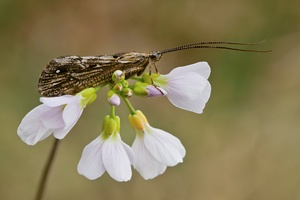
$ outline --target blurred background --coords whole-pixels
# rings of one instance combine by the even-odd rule
[[[141,109],[147,117],[151,125],[170,132],[180,139],[188,152],[183,163],[168,169],[164,174],[152,180],[144,181],[135,170],[131,181],[124,183],[115,182],[106,172],[100,179],[91,181],[78,174],[76,169],[83,147],[99,135],[103,117],[110,112],[106,99],[107,88],[99,92],[97,101],[85,109],[82,117],[61,144],[51,172],[44,199],[88,199],[133,200],[137,199],[210,200],[284,200],[300,199],[300,63],[300,23],[299,1],[293,0],[228,0],[224,1],[196,0],[140,0],[109,1],[95,0],[76,1],[66,0],[40,1],[0,0],[0,89],[1,93],[0,116],[1,127],[0,142],[0,199],[11,200],[20,199],[31,200],[35,195],[39,180],[53,141],[53,136],[33,146],[27,146],[17,135],[16,130],[23,117],[32,109],[39,104],[39,95],[37,91],[37,82],[40,74],[50,59],[63,55],[96,55],[130,51],[148,52],[199,41],[218,41],[257,42],[266,39],[265,43],[251,48],[268,50],[272,48],[273,53],[248,53],[208,49],[183,51],[164,55],[158,65],[160,73],[167,73],[175,67],[206,60],[212,68],[210,79],[212,86],[212,94],[203,114],[199,115],[175,108],[166,98],[145,99],[134,96],[131,100],[136,109]],[[121,135],[124,141],[131,145],[135,136],[127,121],[128,111],[123,103],[116,111],[121,118]]]

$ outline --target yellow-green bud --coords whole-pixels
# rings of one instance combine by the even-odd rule
[[[129,86],[129,82],[126,80],[124,80],[121,82],[124,88],[130,87]]]
[[[112,75],[112,80],[115,82],[120,82],[120,81],[125,79],[125,73],[124,73],[120,70],[116,70]]]
[[[123,87],[124,86],[120,83],[118,83],[114,85],[113,90],[117,92],[118,92],[122,91]]]
[[[88,88],[84,90],[79,93],[78,94],[82,96],[81,103],[81,105],[85,107],[85,106],[90,104],[94,102],[97,97],[97,93],[96,95],[97,90],[94,88]]]
[[[144,125],[145,125],[149,124],[146,118],[142,112],[138,110],[137,110],[135,114],[131,115],[129,115],[129,118],[128,118],[131,125],[133,129],[139,130],[142,131],[144,130]]]
[[[148,96],[148,92],[146,88],[148,85],[149,87],[149,84],[140,82],[135,82],[133,86],[133,93],[138,96],[146,97]]]
[[[102,134],[104,138],[104,139],[108,138],[110,135],[115,134],[120,132],[120,118],[118,116],[112,117],[110,115],[106,115],[103,121],[102,130]]]
[[[124,88],[123,91],[123,95],[127,98],[131,97],[133,93],[131,89],[129,88]]]

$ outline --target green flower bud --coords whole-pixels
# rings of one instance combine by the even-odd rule
[[[133,93],[132,89],[128,88],[124,88],[122,92],[123,92],[123,95],[127,98],[131,97]]]
[[[106,139],[111,135],[112,135],[116,134],[120,132],[120,118],[117,116],[111,117],[110,115],[106,115],[103,121],[102,130],[102,136]]]
[[[120,83],[118,83],[114,85],[113,90],[117,92],[121,92],[123,89],[123,85]]]
[[[125,73],[124,73],[120,70],[116,70],[112,75],[112,80],[115,82],[120,82],[120,81],[125,79]]]
[[[84,90],[77,94],[77,95],[81,95],[82,98],[80,103],[81,105],[81,106],[85,107],[85,106],[90,104],[94,102],[97,97],[97,93],[96,95],[97,90],[94,88],[88,88]]]

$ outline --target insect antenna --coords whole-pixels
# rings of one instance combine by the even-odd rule
[[[160,51],[157,52],[157,54],[161,54],[160,55],[171,52],[189,49],[202,48],[212,48],[229,50],[247,52],[257,52],[264,53],[271,52],[271,50],[260,50],[246,49],[238,48],[227,46],[217,46],[220,45],[249,45],[256,45],[260,44],[264,42],[264,39],[263,41],[255,43],[249,43],[231,42],[216,41],[208,42],[201,42],[193,43],[175,47],[173,48],[167,49]]]

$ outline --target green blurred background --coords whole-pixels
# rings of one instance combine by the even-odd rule
[[[300,65],[300,23],[299,0],[265,0],[203,0],[99,1],[95,0],[75,1],[0,0],[0,89],[1,93],[0,116],[1,125],[0,146],[0,199],[6,200],[15,199],[33,200],[41,173],[53,141],[53,136],[33,146],[28,146],[21,141],[16,132],[18,126],[25,114],[39,104],[39,95],[36,88],[39,75],[51,58],[63,55],[95,55],[129,51],[147,52],[199,41],[220,41],[256,42],[266,39],[266,43],[250,48],[263,49],[272,49],[273,53],[247,53],[217,50],[191,50],[164,55],[158,65],[161,73],[168,73],[172,68],[200,61],[207,61],[213,70],[210,79],[212,86],[212,94],[202,116],[173,107],[165,98],[150,99],[132,98],[134,107],[143,111],[152,125],[170,132],[180,139],[186,148],[187,154],[182,164],[168,169],[164,174],[152,180],[144,181],[136,171],[129,183],[117,183],[106,174],[94,181],[90,181],[78,174],[76,168],[83,148],[100,133],[102,119],[109,111],[105,96],[108,89],[100,91],[96,102],[87,108],[77,124],[62,142],[52,170],[45,195],[45,200],[56,199],[97,199],[128,200],[142,199],[205,200],[285,200],[300,199]],[[116,111],[122,121],[121,134],[123,139],[131,145],[135,135],[127,121],[128,111],[123,103]]]

